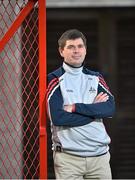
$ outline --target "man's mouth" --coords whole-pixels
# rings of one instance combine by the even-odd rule
[[[71,56],[75,59],[80,59],[81,56]]]

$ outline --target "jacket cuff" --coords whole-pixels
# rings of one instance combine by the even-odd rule
[[[72,112],[75,112],[75,104],[73,104],[72,107]]]

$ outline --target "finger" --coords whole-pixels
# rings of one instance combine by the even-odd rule
[[[110,97],[106,97],[101,100],[99,101],[102,102],[106,102],[109,98]]]
[[[97,95],[94,101],[94,103],[100,102],[104,102],[108,100],[109,99],[109,95],[108,97],[107,93],[102,94],[104,93],[99,93],[101,94]]]
[[[100,94],[102,93],[98,94],[95,98],[93,102],[94,103],[98,102],[99,98],[100,100]]]
[[[102,101],[104,98],[108,98],[109,96],[105,93],[101,96],[99,97],[101,98],[97,99]]]
[[[95,98],[96,100],[100,99],[100,98],[103,94],[103,92],[99,93]]]
[[[107,97],[107,94],[102,92],[100,93],[96,96],[95,100],[99,100],[105,97],[106,95]]]
[[[72,105],[64,105],[64,110],[68,112],[72,112]]]
[[[64,108],[62,109],[67,110],[68,109],[68,105],[64,105]]]
[[[109,98],[109,96],[106,96],[101,98],[97,101],[100,102],[106,102]]]

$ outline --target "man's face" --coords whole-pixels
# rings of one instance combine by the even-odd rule
[[[80,38],[78,38],[74,40],[67,40],[65,45],[63,49],[59,48],[59,51],[61,55],[64,59],[64,61],[71,65],[75,67],[77,67],[81,66],[85,58],[86,54],[86,48],[82,39]]]

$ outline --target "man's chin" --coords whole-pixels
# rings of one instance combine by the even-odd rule
[[[75,63],[71,64],[73,67],[81,67],[82,65],[82,63]]]

